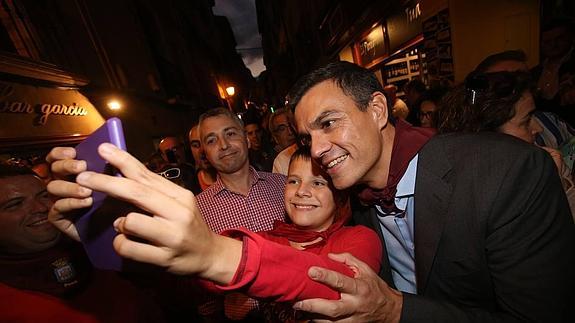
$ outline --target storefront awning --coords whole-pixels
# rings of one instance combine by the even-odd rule
[[[105,121],[97,110],[77,89],[62,87],[47,87],[9,81],[0,81],[0,151],[5,152],[13,150],[21,150],[30,147],[75,143],[80,141],[100,126]]]

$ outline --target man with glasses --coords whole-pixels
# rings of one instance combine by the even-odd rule
[[[294,121],[292,113],[287,109],[279,109],[270,117],[269,124],[269,128],[273,138],[276,143],[276,147],[275,148],[278,153],[273,163],[273,172],[285,175],[287,175],[290,158],[297,148],[296,142]]]
[[[162,157],[166,163],[159,169],[158,173],[166,178],[179,185],[188,189],[197,194],[201,192],[201,188],[195,175],[194,167],[186,161],[183,142],[178,137],[164,137],[159,143],[158,148]]]
[[[286,109],[277,109],[271,116],[269,120],[269,129],[276,144],[274,148],[278,153],[294,143],[296,139],[295,134],[295,129],[292,115],[290,111]]]
[[[445,93],[445,91],[441,89],[430,89],[422,94],[417,104],[416,110],[419,120],[419,126],[424,127],[431,128],[435,128],[435,123],[434,116],[438,106],[442,97]]]

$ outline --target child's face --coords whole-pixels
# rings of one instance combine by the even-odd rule
[[[327,229],[334,221],[335,209],[335,202],[332,187],[318,166],[314,164],[311,160],[305,160],[302,158],[297,158],[290,163],[284,197],[285,207],[288,214],[293,223],[304,230],[323,231]]]

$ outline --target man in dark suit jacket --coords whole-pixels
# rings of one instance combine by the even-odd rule
[[[539,319],[547,321],[559,321],[568,317],[567,300],[572,299],[572,289],[564,288],[574,283],[566,272],[573,272],[573,228],[557,177],[553,176],[554,165],[543,151],[503,135],[484,133],[480,134],[437,136],[420,150],[415,195],[415,252],[418,296],[404,294],[402,321],[489,321],[493,319]],[[373,207],[357,206],[354,216],[357,223],[372,227],[383,238],[377,215]],[[388,262],[379,275],[394,286]]]
[[[438,136],[428,141],[425,133],[402,122],[390,120],[387,106],[379,84],[369,71],[348,63],[338,62],[312,72],[298,83],[290,96],[302,142],[311,145],[312,155],[327,171],[338,189],[356,187],[362,204],[354,206],[354,220],[377,230],[386,247],[380,279],[363,264],[347,254],[333,257],[355,267],[357,274],[354,279],[320,268],[312,267],[309,272],[310,277],[340,291],[343,297],[339,301],[309,300],[296,303],[295,308],[325,315],[335,320],[350,321],[404,321],[476,322],[529,320],[536,321],[567,321],[572,315],[574,280],[575,230],[566,199],[552,161],[544,151],[508,136],[497,134],[457,134]],[[407,230],[388,230],[384,222],[390,217],[398,223],[405,220]],[[415,190],[404,195],[407,182]]]

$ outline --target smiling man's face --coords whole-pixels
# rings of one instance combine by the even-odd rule
[[[37,177],[32,175],[20,175],[0,178],[0,250],[7,253],[22,254],[43,251],[55,245],[59,238],[59,232],[47,219],[52,202],[46,190],[45,184]]]
[[[383,159],[383,145],[392,143],[384,143],[381,130],[387,125],[387,108],[383,94],[376,92],[372,101],[367,106],[365,111],[361,111],[353,99],[347,95],[331,80],[326,80],[312,87],[301,99],[295,108],[295,117],[299,135],[311,139],[311,155],[324,169],[331,178],[334,186],[339,189],[345,189],[360,183],[371,184],[377,182],[385,183],[387,179],[383,179],[381,174],[386,174],[389,166]],[[373,100],[378,102],[376,107]]]
[[[202,144],[206,157],[212,166],[216,169],[218,173],[230,174],[236,172],[249,165],[248,156],[248,145],[246,136],[243,127],[229,117],[224,115],[217,115],[219,116],[210,117],[202,121],[200,125],[200,133]]]

